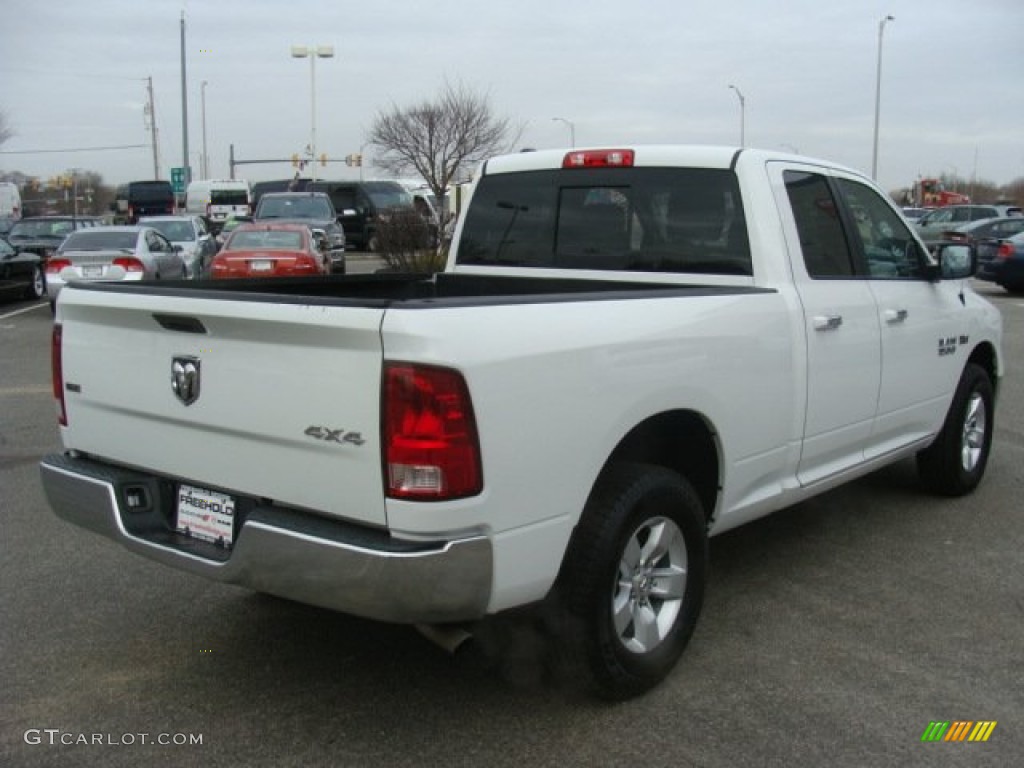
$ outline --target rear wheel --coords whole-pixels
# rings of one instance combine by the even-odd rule
[[[595,486],[573,537],[551,599],[555,610],[549,614],[558,670],[571,684],[581,680],[588,689],[608,699],[624,699],[643,693],[661,681],[671,671],[692,635],[703,601],[707,562],[706,526],[703,508],[691,485],[676,473],[655,465],[623,464],[610,467]]]
[[[988,373],[976,364],[968,363],[964,370],[942,428],[933,444],[918,454],[917,462],[919,474],[925,487],[934,492],[949,496],[959,496],[973,491],[984,475],[990,450],[994,423],[994,392]]]

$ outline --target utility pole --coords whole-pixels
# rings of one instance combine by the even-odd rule
[[[185,19],[184,9],[181,13],[180,29],[181,43],[180,57],[181,61],[181,92],[182,106],[183,166],[185,177],[185,186],[191,181],[189,170],[188,118],[187,113],[186,57],[185,52],[186,48]]]
[[[205,180],[209,177],[207,146],[206,117],[206,88],[209,82],[204,79],[201,83],[201,108],[202,122],[202,149],[201,164],[201,178]]]
[[[154,98],[152,82],[152,76],[147,78],[148,103],[144,111],[148,118],[151,137],[153,160],[153,176],[154,180],[160,179],[159,169],[157,143],[157,129],[155,121],[155,113]]]

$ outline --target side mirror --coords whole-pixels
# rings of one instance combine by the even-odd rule
[[[977,272],[977,256],[975,248],[969,244],[944,242],[935,245],[932,249],[932,254],[938,264],[933,268],[936,273],[934,279],[960,280],[972,277]]]

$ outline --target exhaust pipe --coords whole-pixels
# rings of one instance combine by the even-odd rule
[[[450,655],[454,656],[466,642],[472,640],[472,635],[462,627],[454,625],[414,624],[416,629],[420,634],[445,651]]]

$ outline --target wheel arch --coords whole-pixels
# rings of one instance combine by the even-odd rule
[[[625,462],[649,464],[664,467],[676,472],[688,480],[696,492],[704,509],[706,521],[710,522],[716,508],[721,487],[721,454],[717,432],[703,415],[690,410],[673,410],[650,416],[631,429],[616,446],[602,468],[602,474],[612,465]]]
[[[987,341],[980,344],[973,349],[969,357],[967,362],[976,364],[986,371],[992,384],[994,396],[998,399],[999,375],[999,363],[995,347]]]

